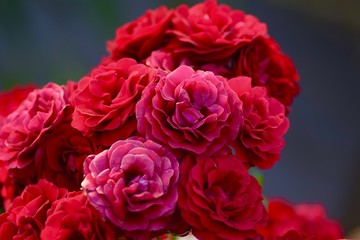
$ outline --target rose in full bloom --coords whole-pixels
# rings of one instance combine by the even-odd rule
[[[177,193],[177,185],[179,172],[178,167],[178,162],[174,155],[166,149],[158,144],[150,140],[144,140],[139,137],[115,142],[110,148],[96,155],[91,155],[85,160],[84,167],[85,180],[81,183],[84,190],[90,203],[100,212],[102,216],[111,221],[112,223],[126,231],[126,235],[139,238],[149,239],[151,232],[157,232],[161,231],[167,227],[167,222],[176,209]]]
[[[173,24],[173,29],[168,31],[174,36],[166,48],[180,56],[186,56],[194,62],[207,62],[213,63],[217,61],[225,61],[241,47],[259,35],[267,36],[267,29],[265,23],[260,23],[256,17],[246,14],[239,10],[231,9],[228,5],[222,4],[218,5],[216,0],[207,0],[203,3],[197,4],[189,8],[186,4],[178,7],[172,20]]]
[[[73,115],[72,126],[77,129],[88,135],[94,135],[101,145],[109,146],[115,141],[129,137],[136,129],[135,106],[136,102],[140,99],[142,91],[156,76],[157,70],[149,68],[142,64],[138,64],[135,60],[129,58],[125,58],[107,65],[101,65],[96,68],[88,75],[82,78],[79,82],[77,88],[72,94],[71,101],[75,109]]]
[[[247,170],[235,156],[230,155],[207,158],[199,158],[195,159],[189,156],[182,161],[180,167],[180,173],[179,196],[178,204],[183,217],[191,226],[193,235],[199,239],[232,239],[236,240],[249,239],[261,239],[255,228],[264,223],[267,216],[266,210],[262,202],[263,199],[261,187],[255,178],[249,175]]]
[[[47,212],[47,218],[43,229],[41,232],[41,239],[55,239],[59,240],[76,239],[117,239],[118,235],[116,232],[117,229],[110,224],[104,221],[98,211],[93,208],[88,202],[86,197],[81,190],[77,192],[72,192],[65,196],[65,197],[55,201]]]
[[[267,89],[270,96],[275,98],[285,105],[288,113],[295,96],[300,93],[300,88],[298,84],[299,78],[297,71],[293,63],[281,50],[277,43],[272,38],[260,36],[246,46],[242,47],[238,56],[233,65],[236,76],[242,75],[251,77],[253,86],[265,86]]]
[[[269,220],[266,226],[260,227],[257,229],[265,238],[270,240],[281,239],[291,239],[285,236],[300,236],[304,237],[298,239],[308,239],[323,240],[321,239],[335,240],[343,238],[342,230],[338,222],[332,220],[327,217],[326,212],[323,206],[319,204],[304,204],[294,205],[286,200],[269,198],[268,208]]]
[[[147,139],[151,139],[171,148],[175,149],[186,150],[193,153],[209,156],[226,147],[231,143],[238,134],[241,121],[241,113],[240,102],[234,91],[231,90],[226,80],[220,76],[215,76],[212,72],[196,71],[187,66],[181,66],[166,76],[160,78],[159,82],[150,84],[144,91],[142,97],[136,106],[136,115],[138,122],[138,131],[146,136]]]
[[[28,85],[24,86],[19,86],[7,91],[0,92],[0,106],[1,104],[0,113],[0,128],[2,124],[3,120],[10,114],[18,108],[18,107],[21,103],[27,96],[30,92],[34,90],[36,88],[32,85]]]
[[[0,160],[3,161],[8,169],[21,169],[26,167],[33,162],[34,154],[35,150],[38,146],[41,136],[52,127],[58,124],[63,119],[63,111],[67,103],[67,95],[65,88],[53,83],[50,83],[43,87],[43,88],[32,91],[16,110],[12,113],[4,120],[3,125],[0,129]]]
[[[289,121],[286,115],[284,106],[276,99],[268,96],[267,92],[265,87],[251,87],[251,79],[247,77],[238,77],[229,80],[229,85],[238,95],[242,104],[243,116],[244,122],[238,137],[233,146],[238,155],[243,157],[246,156],[245,164],[249,166],[256,166],[262,169],[267,169],[272,167],[276,161],[280,160],[280,154],[285,144],[284,136],[289,127]]]
[[[110,53],[110,60],[109,59],[105,61],[113,61],[126,57],[130,57],[135,59],[141,61],[148,57],[152,51],[157,49],[164,45],[166,41],[166,31],[170,28],[171,20],[173,16],[173,10],[168,10],[164,5],[154,10],[149,10],[142,16],[136,20],[119,27],[116,31],[116,36],[114,40],[108,42],[107,49]]]
[[[44,180],[40,180],[37,184],[27,186],[24,190],[21,195],[15,198],[5,213],[0,215],[0,235],[2,239],[40,239],[40,233],[44,226],[46,219],[46,213],[50,208],[52,203],[66,195],[67,191],[66,189],[58,187]]]

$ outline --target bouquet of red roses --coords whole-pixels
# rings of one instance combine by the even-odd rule
[[[40,88],[31,87],[16,89],[1,95],[2,108],[0,122],[0,176],[1,200],[5,210],[0,216],[0,239],[141,239],[164,238],[191,234],[200,239],[336,239],[341,237],[341,229],[337,223],[327,219],[324,209],[317,205],[304,205],[294,206],[284,201],[269,199],[266,207],[259,181],[248,172],[254,168],[269,169],[279,160],[284,144],[284,136],[289,126],[288,116],[293,99],[299,93],[298,74],[292,62],[268,34],[266,26],[255,17],[211,0],[190,7],[184,4],[175,9],[168,9],[164,6],[148,11],[139,18],[118,28],[115,39],[107,43],[109,55],[77,82],[70,81],[65,85],[50,83]]]

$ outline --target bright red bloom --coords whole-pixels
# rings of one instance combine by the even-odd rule
[[[267,92],[265,87],[251,87],[251,79],[247,77],[238,77],[229,80],[229,84],[239,97],[242,104],[242,109],[244,122],[237,138],[233,145],[240,158],[245,158],[245,164],[248,166],[256,166],[262,169],[267,169],[272,167],[280,158],[280,154],[285,144],[284,136],[289,127],[289,121],[286,115],[284,106],[276,99],[268,96]]]
[[[250,175],[240,161],[232,155],[202,159],[200,158],[194,159],[188,156],[181,162],[180,169],[180,174],[179,197],[178,204],[184,219],[192,228],[192,232],[194,236],[200,239],[228,239],[240,240],[245,239],[260,239],[260,235],[256,232],[255,228],[260,225],[264,224],[267,216],[266,210],[262,202],[263,198],[261,188],[256,179]]]
[[[124,139],[133,134],[136,129],[135,105],[140,98],[143,90],[149,83],[155,80],[157,70],[149,68],[142,64],[138,64],[135,60],[129,58],[125,58],[107,65],[101,65],[97,67],[88,75],[82,78],[79,82],[77,88],[72,94],[71,101],[75,109],[73,115],[72,126],[77,129],[88,135],[93,135],[100,145],[109,146],[114,142],[120,139]]]
[[[0,160],[5,162],[8,169],[20,169],[24,168],[33,162],[34,156],[34,150],[38,147],[40,138],[43,134],[62,120],[63,116],[63,111],[67,103],[67,94],[64,88],[53,83],[50,83],[43,87],[43,88],[32,91],[16,110],[12,113],[4,120],[3,125],[0,129]]]
[[[24,190],[21,195],[15,198],[5,213],[0,215],[0,235],[2,239],[40,239],[40,233],[44,226],[46,219],[46,213],[50,208],[52,203],[58,199],[64,197],[67,192],[67,190],[56,186],[44,180],[40,180],[37,184],[27,186]]]
[[[88,202],[86,197],[81,190],[78,192],[71,192],[66,196],[54,202],[51,207],[47,212],[47,218],[43,229],[41,233],[41,239],[55,239],[59,240],[76,239],[117,239],[119,234],[115,231],[121,232],[112,225],[104,221],[102,217]]]
[[[300,88],[298,84],[299,78],[297,71],[291,59],[284,54],[276,42],[272,38],[260,36],[247,45],[241,48],[238,56],[233,65],[234,70],[237,76],[243,75],[252,78],[252,86],[266,86],[269,96],[270,96],[275,98],[285,105],[287,112],[290,112],[290,106],[292,103],[295,96],[299,94]]]
[[[185,56],[195,62],[209,63],[213,63],[220,60],[225,61],[241,47],[255,38],[260,35],[267,36],[267,29],[265,23],[260,23],[256,17],[246,14],[239,10],[231,9],[228,5],[222,4],[218,5],[216,0],[207,0],[203,3],[197,4],[189,8],[187,5],[181,5],[176,9],[174,18],[172,19],[173,25],[173,29],[168,31],[174,35],[169,45],[165,47],[181,58]]]
[[[107,43],[107,48],[110,53],[110,60],[115,61],[125,57],[130,57],[139,61],[139,62],[147,58],[151,53],[153,51],[163,46],[166,41],[166,31],[169,29],[173,15],[173,10],[168,10],[164,5],[154,10],[149,10],[142,16],[136,20],[119,27],[116,31],[116,36],[114,40]]]

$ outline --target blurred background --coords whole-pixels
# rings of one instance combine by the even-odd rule
[[[291,126],[286,136],[286,145],[281,159],[272,170],[265,171],[264,193],[269,196],[282,196],[295,203],[306,202],[320,202],[325,205],[330,217],[339,220],[347,233],[360,224],[360,93],[360,0],[236,0],[230,1],[218,0],[219,3],[225,3],[235,8],[257,16],[262,21],[268,24],[270,35],[278,41],[284,52],[292,58],[300,72],[302,92],[294,102],[290,116]],[[105,44],[107,40],[114,38],[115,29],[126,22],[134,20],[148,9],[164,4],[170,7],[174,7],[181,3],[192,4],[200,1],[168,0],[143,0],[121,1],[112,0],[74,1],[70,0],[50,1],[0,0],[0,92],[17,84],[36,83],[40,86],[50,81],[63,83],[70,79],[77,81],[84,75],[106,55]]]

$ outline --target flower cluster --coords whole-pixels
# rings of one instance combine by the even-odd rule
[[[1,199],[5,212],[0,215],[0,235],[13,239],[151,239],[165,234],[180,235],[191,233],[199,239],[289,239],[287,234],[317,236],[317,232],[302,232],[311,221],[324,228],[332,224],[321,212],[319,219],[307,218],[305,211],[290,208],[289,223],[283,228],[283,220],[276,217],[277,211],[270,202],[269,209],[265,206],[261,185],[249,172],[250,168],[269,169],[279,160],[284,144],[284,136],[290,126],[288,117],[294,97],[299,93],[298,75],[292,62],[269,35],[266,26],[255,17],[213,0],[207,0],[193,6],[182,5],[175,9],[168,9],[164,6],[148,11],[139,18],[118,28],[115,39],[107,43],[109,55],[77,82],[70,81],[65,85],[50,83],[40,88],[30,87],[1,94],[0,101],[10,103],[9,108],[0,112],[0,177]],[[340,231],[319,239],[335,239],[341,235]]]

